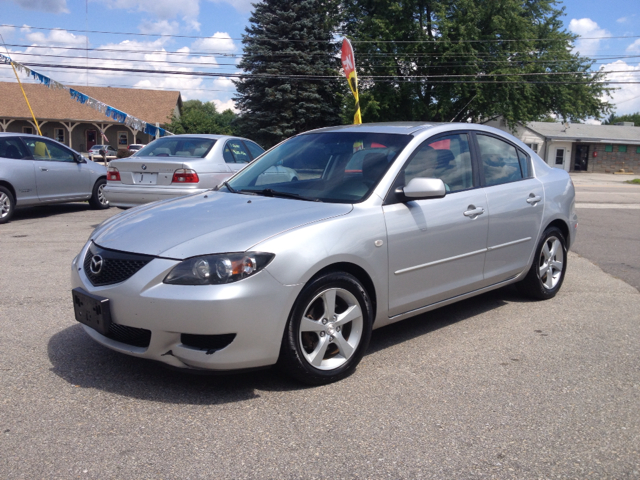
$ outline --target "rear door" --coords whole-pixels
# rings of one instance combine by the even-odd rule
[[[0,137],[0,179],[7,181],[12,185],[16,193],[16,203],[19,205],[27,205],[39,202],[33,162],[29,151],[18,137]]]
[[[223,157],[228,166],[234,173],[245,167],[253,158],[248,149],[240,139],[229,139],[225,144],[223,152]]]
[[[484,274],[487,284],[500,282],[516,275],[525,269],[537,244],[540,231],[544,206],[544,191],[540,181],[532,177],[529,157],[522,151],[502,137],[478,132],[474,136],[478,149],[482,179],[484,183],[490,220]]]
[[[55,142],[43,138],[33,137],[23,137],[23,140],[29,149],[34,159],[34,168],[39,199],[43,202],[56,201],[79,198],[87,198],[91,195],[93,186],[90,172],[86,165],[78,163],[74,152]]]

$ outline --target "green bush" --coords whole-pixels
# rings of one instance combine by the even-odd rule
[[[130,157],[134,152],[127,149],[118,149],[117,156],[117,158],[123,158]]]

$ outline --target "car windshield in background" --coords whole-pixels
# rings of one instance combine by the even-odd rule
[[[192,137],[184,137],[180,136],[175,138],[171,137],[167,137],[158,139],[138,151],[135,155],[138,157],[144,156],[153,157],[184,157],[201,158],[205,157],[215,143],[216,139]]]
[[[331,132],[307,134],[295,137],[268,152],[228,182],[231,191],[245,193],[338,203],[356,203],[366,199],[398,155],[413,137],[408,135],[370,133]]]

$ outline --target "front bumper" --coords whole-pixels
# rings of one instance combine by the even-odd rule
[[[193,286],[170,285],[161,283],[170,270],[180,262],[157,257],[124,282],[101,287],[93,287],[83,270],[82,261],[90,244],[89,242],[72,264],[71,278],[72,288],[80,287],[90,293],[110,299],[112,321],[119,325],[152,331],[148,347],[134,346],[111,339],[84,325],[84,329],[94,340],[111,349],[130,355],[159,361],[176,367],[217,370],[230,370],[252,368],[271,365],[277,361],[287,319],[292,306],[302,286],[285,286],[278,282],[265,270],[249,278],[225,285]],[[213,352],[182,345],[181,334],[208,335],[236,334],[234,340],[223,349]]]
[[[161,200],[204,192],[208,188],[186,188],[181,186],[175,187],[167,187],[132,185],[111,185],[108,182],[104,189],[104,193],[109,202],[112,206],[129,208],[148,203]]]

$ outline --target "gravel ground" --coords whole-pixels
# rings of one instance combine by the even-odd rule
[[[118,210],[98,212],[74,205],[19,212],[14,221],[0,227],[0,391],[1,478],[50,479],[58,478],[267,479],[364,478],[368,479],[565,478],[640,478],[640,292],[606,273],[587,260],[571,253],[566,281],[557,298],[546,302],[525,302],[513,288],[506,288],[375,331],[370,349],[354,375],[336,384],[315,388],[303,387],[270,370],[231,376],[197,376],[167,369],[161,365],[115,353],[92,342],[74,320],[68,276],[71,261],[95,225]]]

